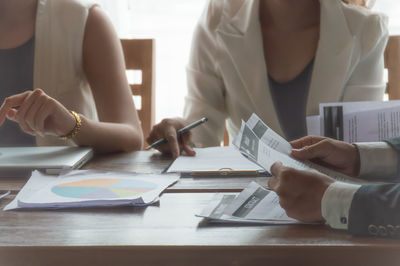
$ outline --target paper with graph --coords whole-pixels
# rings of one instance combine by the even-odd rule
[[[89,170],[85,171],[80,170],[76,170],[57,176],[48,175],[35,171],[27,183],[17,196],[15,200],[4,209],[6,210],[20,208],[61,208],[129,205],[134,206],[144,206],[155,202],[162,191],[179,179],[178,175],[138,174],[127,172],[110,172]]]

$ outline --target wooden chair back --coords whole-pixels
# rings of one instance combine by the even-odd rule
[[[390,36],[388,43],[386,47],[384,55],[385,67],[388,72],[388,76],[387,91],[390,100],[400,99],[400,36]]]
[[[124,54],[126,67],[127,70],[141,70],[142,80],[141,84],[130,84],[131,90],[133,96],[140,96],[141,103],[138,109],[138,114],[141,122],[144,138],[148,136],[155,121],[155,39],[121,39],[121,42]]]
[[[226,125],[225,123],[224,132],[223,146],[229,146],[229,134],[226,127]]]

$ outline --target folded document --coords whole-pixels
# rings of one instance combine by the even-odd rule
[[[277,194],[260,186],[260,185],[252,181],[238,196],[230,195],[216,194],[214,198],[208,206],[197,216],[206,218],[212,222],[248,223],[267,224],[291,224],[300,223],[299,221],[291,218],[286,215],[285,211],[281,208]]]
[[[283,165],[294,168],[299,170],[314,169],[340,181],[343,181],[353,183],[369,183],[366,181],[362,180],[345,175],[314,163],[310,161],[301,161],[294,158],[290,155],[291,147],[290,143],[281,137],[265,124],[264,124],[254,113],[247,123],[243,121],[240,130],[232,143],[245,155],[251,160],[261,166],[267,171],[270,171],[271,166],[279,160]],[[257,123],[248,123],[253,120],[257,120]]]

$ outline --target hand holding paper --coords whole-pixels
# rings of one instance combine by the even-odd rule
[[[252,128],[251,129],[247,123],[243,122],[241,128],[233,143],[241,152],[248,156],[248,158],[256,162],[266,170],[269,171],[271,167],[275,162],[280,161],[283,165],[300,170],[314,169],[329,176],[338,180],[354,183],[361,183],[362,181],[356,178],[354,178],[317,164],[310,161],[301,161],[294,158],[287,154],[274,149],[273,147],[277,147],[276,145],[272,146],[270,142],[266,143],[256,135]],[[278,146],[285,146],[290,145],[287,141],[280,137],[282,139],[273,138],[280,143]],[[269,127],[268,131],[273,131]]]
[[[306,136],[306,137],[290,142],[294,149],[292,150],[291,155],[295,158],[301,160],[317,160],[330,168],[347,175],[354,176],[358,176],[360,165],[360,159],[358,151],[355,145],[350,144],[325,137],[311,136]]]
[[[304,170],[299,170],[283,166],[279,161],[271,166],[271,172],[272,176],[269,180],[268,184],[271,189],[276,192],[280,199],[280,204],[285,210],[288,216],[304,222],[318,222],[324,220],[321,210],[321,201],[324,194],[329,185],[335,181],[335,180],[327,176],[316,171]]]

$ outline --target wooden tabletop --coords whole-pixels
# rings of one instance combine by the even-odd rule
[[[284,225],[280,226],[256,225],[211,224],[196,216],[211,200],[215,193],[206,193],[222,187],[222,191],[239,190],[246,185],[252,178],[247,177],[226,180],[205,178],[182,180],[162,195],[158,204],[144,208],[134,208],[130,207],[118,208],[77,209],[50,211],[0,211],[0,265],[183,265],[377,265],[400,265],[400,241],[396,240],[352,237],[344,231],[334,230],[324,225]],[[96,158],[86,168],[139,171],[150,170],[147,172],[161,171],[171,160],[152,152],[129,153]],[[24,182],[22,177],[18,182],[7,179],[0,179],[1,189],[12,188],[16,193]],[[15,194],[0,201],[0,207],[4,207],[8,202],[14,198]]]
[[[108,155],[96,156],[82,168],[85,169],[96,169],[122,171],[129,171],[143,173],[161,173],[174,161],[168,156],[162,155],[158,152],[154,151],[138,151],[140,152],[122,153]],[[246,177],[204,177],[199,176],[195,177],[183,177],[173,186],[167,189],[166,193],[202,192],[239,192],[247,186],[251,181],[255,181],[262,185],[267,185],[268,178],[264,176],[256,177],[252,176]],[[0,178],[0,193],[10,190],[14,193],[18,193],[30,176],[23,177]]]

